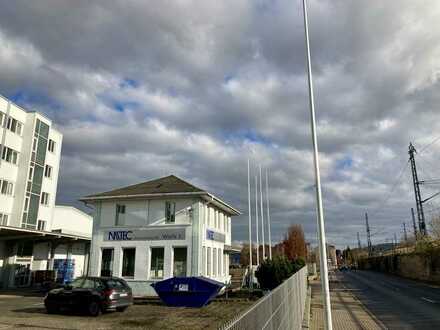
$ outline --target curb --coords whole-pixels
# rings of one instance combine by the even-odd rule
[[[302,329],[309,329],[310,327],[311,309],[311,288],[309,285],[307,289],[307,294],[304,312],[302,325]]]

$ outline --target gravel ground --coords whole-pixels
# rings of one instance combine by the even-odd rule
[[[90,329],[96,330],[101,329],[182,329],[216,329],[225,321],[248,308],[253,302],[240,299],[223,300],[215,301],[207,306],[198,309],[192,308],[179,308],[167,307],[156,301],[142,302],[132,306],[123,313],[113,312],[104,314],[96,318],[74,314],[50,315],[46,313],[41,297],[10,295],[0,295],[0,329],[79,329],[83,330]]]

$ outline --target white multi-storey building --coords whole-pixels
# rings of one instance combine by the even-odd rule
[[[91,253],[90,274],[96,276],[116,276],[125,278],[132,288],[135,295],[155,295],[154,290],[149,285],[153,282],[175,276],[205,276],[226,283],[230,280],[229,269],[229,254],[231,243],[231,217],[241,214],[236,209],[204,190],[196,187],[174,176],[170,176],[86,197],[81,200],[95,207]]]
[[[53,266],[53,260],[57,258],[66,258],[75,250],[84,257],[87,243],[91,235],[91,217],[73,208],[59,207],[55,205],[62,144],[62,134],[53,128],[52,121],[39,112],[28,112],[0,95],[0,286],[23,286],[31,284],[31,271],[36,270],[50,270]],[[79,228],[79,233],[65,233],[68,221],[75,222],[69,226]],[[76,270],[84,269],[83,259]]]
[[[53,212],[55,205],[62,139],[62,135],[52,127],[52,121],[38,112],[28,112],[4,98],[0,97],[0,179],[1,183],[0,196],[0,224],[29,229],[49,230],[52,226]]]

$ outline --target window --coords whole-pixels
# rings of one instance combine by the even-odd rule
[[[211,253],[211,249],[209,246],[207,249],[207,275],[208,277],[211,276],[211,260],[212,256]]]
[[[126,224],[125,223],[125,212],[126,208],[125,205],[116,204],[116,214],[115,223],[117,226]]]
[[[207,210],[207,227],[210,227],[211,225],[211,209],[208,205]]]
[[[15,133],[19,135],[21,135],[22,131],[22,124],[18,121],[12,117],[9,117],[7,120],[6,128]]]
[[[43,205],[49,205],[49,194],[45,192],[42,192],[41,197],[40,203]]]
[[[34,137],[33,140],[33,142],[32,151],[36,152],[37,150],[38,142],[38,138]]]
[[[37,230],[44,231],[46,227],[46,221],[40,220],[38,220],[37,225]]]
[[[3,226],[7,226],[8,224],[8,215],[3,213],[0,213],[0,225]]]
[[[213,265],[213,277],[216,277],[217,275],[217,248],[213,248],[213,263],[212,261]]]
[[[223,256],[223,265],[224,275],[227,276],[228,274],[227,270],[227,266],[228,254],[224,253]]]
[[[28,211],[29,203],[29,197],[27,197],[25,198],[24,211],[26,212]]]
[[[48,165],[45,166],[45,170],[44,174],[46,178],[51,178],[52,176],[52,167]]]
[[[162,247],[158,247],[156,248],[151,248],[151,257],[150,274],[150,278],[163,278],[164,274],[163,275],[164,265],[164,248]]]
[[[127,287],[122,281],[115,279],[110,279],[106,281],[107,287],[111,289],[126,289]],[[100,276],[104,276],[106,275],[102,275]]]
[[[0,111],[0,127],[4,127],[4,119],[6,118],[6,114],[4,114],[4,113]]]
[[[23,125],[19,122],[17,122],[17,127],[16,132],[18,135],[22,135],[22,129]]]
[[[33,242],[31,241],[25,241],[20,243],[19,242],[17,249],[17,257],[25,257],[32,256],[33,252]]]
[[[218,274],[219,276],[223,275],[222,268],[221,263],[222,265],[222,251],[219,247],[218,252]]]
[[[94,289],[95,287],[95,282],[94,280],[90,278],[81,277],[74,280],[74,281],[70,283],[70,286],[73,288],[90,289]]]
[[[166,223],[174,223],[175,221],[175,202],[171,202],[167,201],[166,203],[165,201],[165,217]]]
[[[53,153],[55,152],[55,145],[56,145],[55,141],[54,141],[50,139],[49,138],[48,146],[48,150]]]
[[[0,193],[6,195],[12,195],[13,193],[13,183],[6,180],[0,180]]]
[[[135,259],[135,248],[124,248],[123,251],[122,273],[122,277],[134,277]]]
[[[16,151],[8,147],[4,146],[3,149],[2,154],[1,156],[4,161],[5,159],[5,161],[16,165],[18,162],[18,157],[19,153]]]
[[[32,167],[30,167],[29,170],[29,175],[28,180],[31,181],[32,181],[33,177],[33,172],[34,168]]]
[[[104,276],[108,277],[113,276],[113,258],[114,250],[112,249],[102,249],[101,268],[101,272],[100,276]]]
[[[202,275],[206,276],[207,272],[206,274],[206,248],[207,247],[203,246],[202,253]]]
[[[175,247],[174,250],[173,272],[173,276],[178,277],[185,277],[187,274],[187,248],[185,247]]]

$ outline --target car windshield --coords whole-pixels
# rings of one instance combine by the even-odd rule
[[[111,288],[112,289],[121,289],[125,287],[125,285],[121,282],[118,280],[111,279],[106,281],[107,287]]]
[[[74,288],[93,289],[94,287],[94,280],[89,278],[80,278],[76,279],[72,282],[70,284],[71,287]]]

